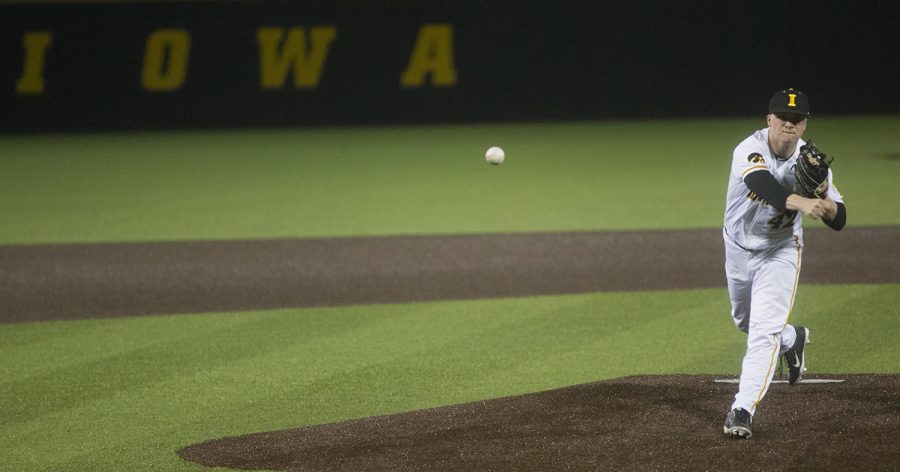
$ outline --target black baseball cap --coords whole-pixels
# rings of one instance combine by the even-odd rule
[[[800,91],[792,88],[775,92],[769,103],[769,114],[784,113],[792,113],[801,114],[805,116],[809,116],[809,103],[807,95]]]

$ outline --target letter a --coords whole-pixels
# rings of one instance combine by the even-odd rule
[[[451,24],[429,24],[420,28],[418,37],[407,68],[401,76],[401,86],[406,87],[422,87],[425,83],[426,76],[431,74],[431,81],[434,86],[445,87],[456,85],[457,73],[454,66],[453,55],[453,29]]]

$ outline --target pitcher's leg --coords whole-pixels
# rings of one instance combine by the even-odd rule
[[[751,334],[748,335],[747,350],[742,364],[739,388],[731,409],[742,408],[753,414],[767,391],[775,372],[775,364],[778,358],[780,343],[777,336],[770,334],[762,334],[751,329]]]
[[[733,408],[743,408],[752,414],[765,395],[773,377],[778,356],[787,340],[782,338],[792,307],[799,277],[801,248],[798,243],[768,253],[755,256],[751,262],[751,267],[758,267],[755,273],[751,298],[751,314],[747,344],[747,351],[743,360],[739,390],[735,398]]]
[[[745,333],[749,332],[749,325],[751,305],[752,276],[749,265],[750,253],[736,245],[723,230],[723,236],[725,243],[725,252],[726,260],[725,264],[726,276],[732,310],[731,311],[734,323],[739,330]]]

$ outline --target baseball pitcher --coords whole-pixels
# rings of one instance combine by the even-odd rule
[[[768,127],[758,130],[739,144],[734,151],[727,192],[723,234],[726,253],[726,270],[733,320],[739,330],[747,333],[747,348],[743,360],[738,391],[724,425],[725,435],[748,438],[752,437],[752,417],[769,388],[780,355],[788,368],[788,383],[794,386],[805,370],[805,347],[811,337],[809,328],[788,324],[798,284],[803,246],[802,217],[820,218],[833,230],[840,230],[846,223],[846,211],[842,196],[834,184],[829,159],[817,149],[813,142],[801,139],[807,126],[809,107],[808,97],[799,90],[789,89],[777,92],[770,100],[767,118]]]

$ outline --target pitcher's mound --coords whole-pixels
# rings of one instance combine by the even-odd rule
[[[900,375],[822,375],[809,378],[846,379],[840,383],[773,384],[754,418],[754,436],[749,440],[726,437],[721,427],[737,386],[713,381],[727,377],[678,375],[629,377],[524,395],[338,423],[225,438],[186,447],[178,452],[181,457],[204,465],[244,469],[381,471],[408,470],[490,470],[494,471],[553,470],[605,470],[628,471],[669,470],[867,470],[900,470],[900,451],[895,442],[900,433]]]

